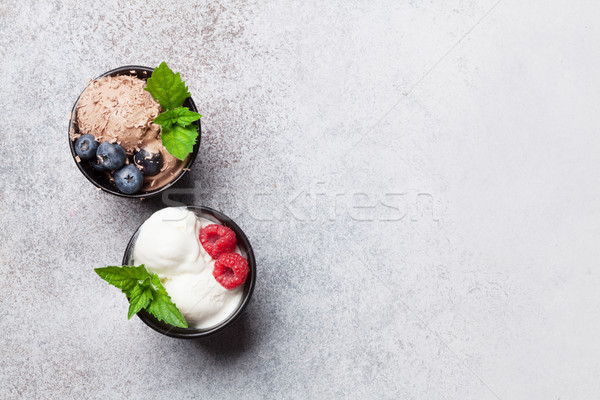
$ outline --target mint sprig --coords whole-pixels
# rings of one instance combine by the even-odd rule
[[[146,89],[161,106],[164,111],[157,116],[153,122],[157,124],[161,125],[161,133],[162,143],[170,154],[183,161],[192,152],[198,136],[197,130],[193,123],[203,116],[195,112],[191,111],[186,107],[182,107],[184,101],[191,96],[185,83],[181,78],[180,73],[175,73],[169,68],[165,62],[162,62],[153,72],[151,77],[147,79]]]
[[[127,297],[130,303],[128,314],[128,320],[144,308],[158,319],[176,327],[187,328],[188,326],[186,320],[171,299],[157,275],[148,273],[143,264],[139,266],[110,266],[102,268],[96,268],[95,271],[101,278],[110,284],[120,289]]]

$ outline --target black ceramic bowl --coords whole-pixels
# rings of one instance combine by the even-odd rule
[[[78,163],[76,159],[76,154],[74,146],[75,142],[71,138],[70,131],[78,132],[77,117],[77,106],[80,95],[74,105],[71,114],[71,118],[69,122],[68,140],[73,158],[78,168],[89,181],[97,187],[111,194],[123,197],[132,198],[144,198],[158,195],[178,182],[191,167],[199,151],[201,135],[201,125],[199,120],[195,123],[198,131],[198,138],[192,152],[187,159],[184,168],[178,176],[172,181],[164,186],[148,191],[143,191],[133,194],[125,194],[120,192],[105,172],[96,171],[92,166],[90,161],[82,160]],[[141,66],[123,66],[104,73],[95,79],[108,76],[127,75],[146,80],[152,75],[153,68]],[[191,97],[184,102],[183,106],[187,107],[194,112],[198,112],[194,102]]]
[[[247,259],[250,272],[245,283],[241,302],[233,313],[222,322],[212,327],[206,329],[186,328],[181,328],[175,327],[158,320],[145,310],[140,311],[137,315],[149,326],[160,333],[172,337],[190,339],[205,337],[221,330],[235,321],[242,313],[248,304],[252,295],[255,286],[256,278],[256,266],[255,259],[252,247],[247,237],[238,225],[225,215],[217,211],[207,207],[197,206],[188,206],[187,209],[193,212],[199,217],[205,218],[214,222],[230,228],[235,232],[237,239],[237,244],[242,256]],[[133,259],[133,251],[134,245],[140,230],[141,224],[136,230],[128,244],[122,262],[123,265],[132,265]]]

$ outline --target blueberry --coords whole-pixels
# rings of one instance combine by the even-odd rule
[[[155,175],[159,173],[162,167],[163,163],[162,156],[160,152],[154,153],[144,148],[134,154],[134,163],[141,168],[144,175],[151,176]]]
[[[97,160],[91,162],[92,166],[96,171],[103,172],[107,171],[107,169],[102,165],[97,162]]]
[[[99,145],[94,136],[90,134],[86,134],[79,137],[76,141],[74,146],[76,154],[82,159],[92,159],[96,156],[96,152]]]
[[[133,194],[137,192],[142,188],[143,182],[143,175],[139,169],[133,165],[130,164],[118,170],[114,174],[114,180],[117,187],[122,193],[129,194]]]
[[[101,166],[106,170],[116,170],[120,168],[125,165],[126,159],[126,154],[124,148],[118,144],[115,144],[107,142],[102,142],[98,147],[96,154],[97,159],[97,163]]]

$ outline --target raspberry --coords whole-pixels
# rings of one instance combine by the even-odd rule
[[[221,254],[228,253],[234,251],[236,244],[236,235],[230,228],[216,224],[212,224],[205,227],[200,230],[199,238],[202,245],[208,254],[214,259],[218,259]]]
[[[230,290],[240,286],[245,282],[249,272],[248,263],[246,259],[237,253],[227,253],[222,255],[221,255],[215,263],[213,271],[213,275],[219,284],[220,284],[225,288]]]

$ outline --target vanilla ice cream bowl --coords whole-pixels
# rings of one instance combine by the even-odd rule
[[[188,328],[180,328],[169,325],[157,319],[144,309],[137,314],[148,326],[165,335],[178,338],[197,338],[214,334],[234,322],[242,313],[250,300],[256,282],[256,266],[253,251],[248,239],[238,225],[225,215],[208,207],[194,206],[161,209],[138,227],[128,244],[123,259],[123,265],[137,265],[144,264],[149,271],[158,275],[171,298],[188,322]],[[234,289],[228,290],[222,287],[211,274],[215,261],[207,254],[198,238],[199,230],[209,224],[224,225],[234,231],[238,242],[235,251],[247,260],[249,272],[245,283]]]
[[[172,173],[167,176],[161,174],[151,178],[156,181],[151,186],[146,184],[142,190],[134,194],[126,194],[119,191],[108,173],[95,170],[89,161],[79,159],[75,150],[75,139],[80,133],[78,123],[78,106],[82,100],[85,90],[84,90],[75,103],[72,109],[68,132],[70,149],[77,166],[84,176],[93,184],[98,188],[117,196],[131,198],[144,198],[157,195],[176,184],[190,169],[199,151],[201,135],[201,125],[199,120],[194,123],[197,124],[198,137],[192,152],[183,162],[178,162],[172,169]],[[141,66],[123,66],[107,72],[94,79],[93,81],[103,78],[110,77],[126,76],[133,77],[146,81],[152,74],[153,68]],[[183,106],[188,108],[192,111],[197,112],[196,106],[191,97],[185,100]],[[158,130],[158,125],[153,127]]]

